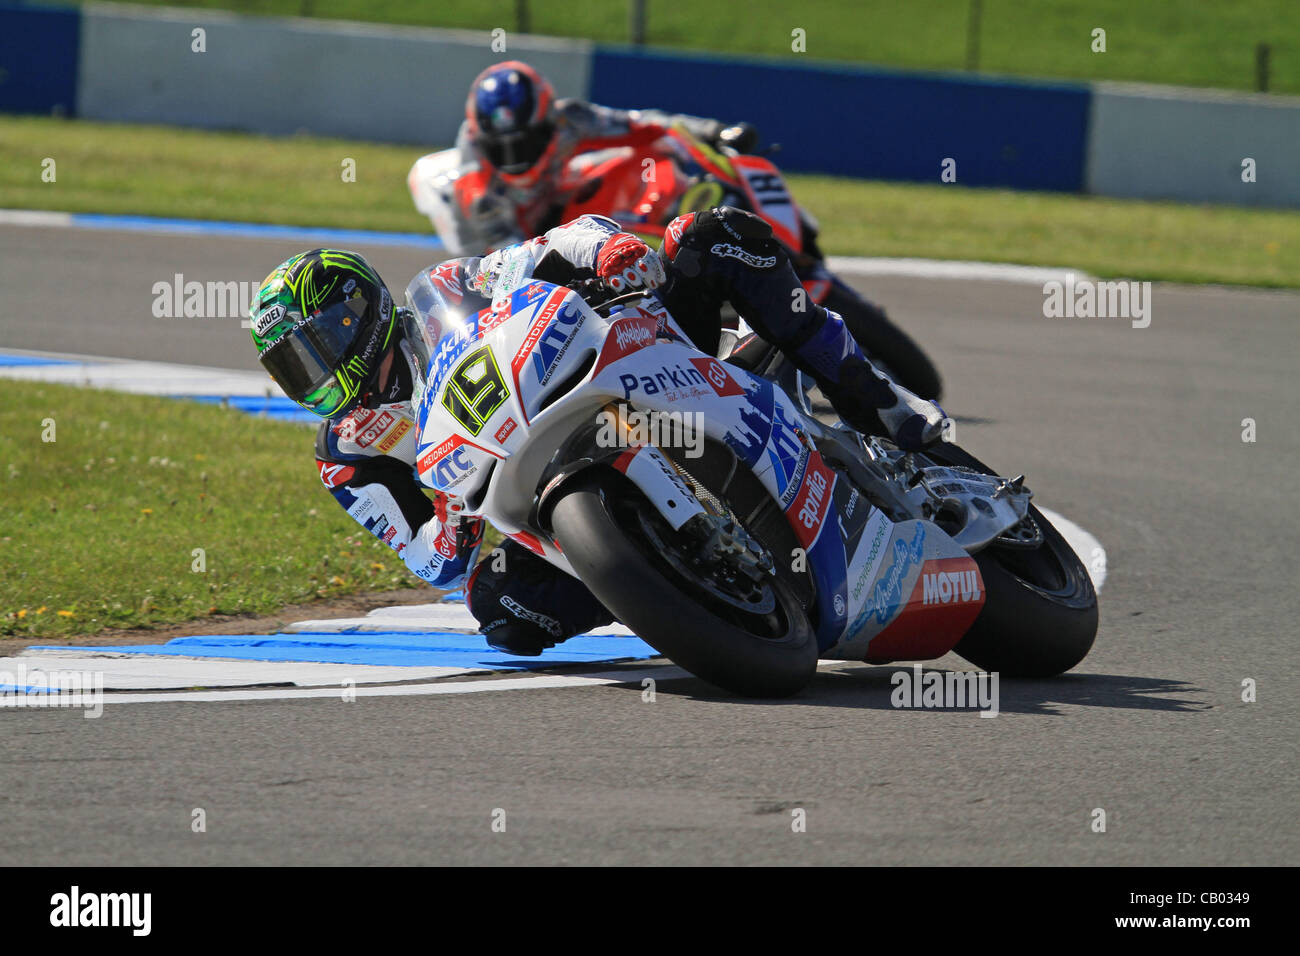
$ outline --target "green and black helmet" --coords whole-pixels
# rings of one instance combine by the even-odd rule
[[[328,249],[317,249],[291,257],[265,279],[251,306],[252,337],[264,367],[290,398],[322,418],[337,418],[355,409],[373,385],[384,354],[396,340],[398,324],[393,300],[377,273],[357,253]]]

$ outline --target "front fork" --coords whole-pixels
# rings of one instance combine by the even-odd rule
[[[542,475],[529,522],[549,532],[550,509],[561,486],[579,473],[595,466],[607,466],[623,474],[643,492],[650,503],[674,530],[679,530],[691,519],[706,512],[675,464],[655,445],[637,440],[627,416],[626,406],[611,402],[601,410],[592,426],[578,432],[558,450]]]
[[[626,476],[645,496],[649,503],[674,531],[684,531],[699,543],[701,554],[708,560],[720,560],[733,565],[755,582],[772,572],[772,558],[727,515],[718,513],[701,502],[679,467],[654,444],[637,440],[627,419],[628,407],[611,402],[599,414],[596,429],[579,432],[579,442],[571,441],[561,448],[543,476],[533,515],[536,526],[549,529],[549,502],[554,500],[555,492],[568,480],[580,472],[596,465],[608,466]]]

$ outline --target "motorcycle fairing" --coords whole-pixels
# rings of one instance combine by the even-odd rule
[[[873,662],[885,662],[901,659],[934,659],[950,651],[971,626],[982,608],[985,598],[982,579],[976,563],[969,555],[923,560],[906,599],[891,622],[869,641],[863,659]]]
[[[802,228],[800,212],[791,195],[778,168],[766,158],[755,156],[739,156],[732,159],[732,164],[739,172],[739,179],[752,206],[753,212],[770,223],[777,238],[789,249],[797,251],[803,249]]]
[[[527,294],[533,286],[544,287],[546,283],[534,283],[514,292],[511,298],[512,307],[517,303],[526,310],[536,302],[528,332],[510,360],[510,372],[524,424],[528,424],[539,411],[548,393],[547,386],[553,381],[561,381],[573,363],[565,361],[571,347],[590,313],[577,292],[554,286],[544,299],[531,297]],[[590,350],[582,352],[584,359]]]
[[[420,438],[417,472],[424,484],[459,494],[470,513],[490,513],[499,529],[571,574],[567,559],[529,520],[543,474],[561,441],[614,399],[642,411],[697,413],[705,436],[728,445],[781,506],[804,554],[815,585],[815,606],[810,610],[822,656],[846,659],[922,659],[940,655],[959,640],[973,604],[982,601],[982,584],[969,577],[975,565],[953,541],[925,521],[892,523],[867,503],[825,462],[809,436],[814,429],[785,393],[768,381],[693,349],[660,304],[650,300],[603,318],[570,289],[530,280],[505,297],[507,307],[481,309],[450,342],[439,342],[417,407]],[[476,435],[443,399],[452,378],[488,375],[476,355],[486,349],[506,376],[506,400],[482,406]],[[661,457],[654,448],[643,471],[647,494],[661,511],[668,487]],[[448,436],[433,444],[425,435]],[[797,556],[773,555],[774,560],[792,560]]]
[[[493,460],[504,459],[523,439],[525,432],[518,424],[528,422],[526,401],[536,394],[522,391],[519,377],[532,346],[503,369],[501,358],[503,352],[484,340],[508,318],[522,315],[530,323],[527,338],[535,346],[566,304],[570,291],[547,283],[529,282],[457,322],[447,314],[433,319],[445,327],[434,348],[426,376],[413,395],[419,439],[417,444],[416,473],[424,484],[437,490],[464,495],[470,490],[467,483]],[[448,434],[452,437],[435,444],[425,439],[429,435]],[[457,388],[445,387],[454,378],[464,378]],[[510,369],[511,381],[505,381],[506,368]],[[432,417],[438,424],[431,430],[429,426]],[[453,390],[458,401],[451,401]]]
[[[681,412],[684,404],[701,415],[704,435],[727,444],[783,508],[815,581],[816,605],[813,615],[820,648],[832,647],[843,633],[847,606],[845,594],[845,560],[834,505],[837,476],[823,461],[800,425],[801,417],[788,400],[769,382],[677,342],[659,341],[653,345],[654,362],[645,362],[648,345],[632,350],[605,365],[590,383],[592,388],[644,411]],[[795,560],[797,556],[774,555],[775,560]]]
[[[585,214],[605,216],[616,220],[626,229],[637,231],[647,229],[653,235],[662,238],[664,221],[672,218],[674,205],[685,186],[680,181],[676,164],[670,157],[652,149],[640,156],[628,146],[601,156],[597,162],[582,162],[580,156],[570,163],[562,190],[571,194],[563,217],[566,222]]]
[[[674,411],[685,400],[702,413],[706,435],[723,441],[745,462],[783,508],[805,554],[816,585],[815,625],[823,658],[858,660],[933,659],[952,649],[978,613],[984,598],[976,564],[961,548],[927,522],[917,520],[895,524],[868,503],[830,468],[812,445],[797,408],[771,382],[684,346],[660,341],[654,345],[655,366],[645,367],[642,353],[639,372],[623,371],[622,359],[609,364],[593,382],[643,410]],[[943,600],[935,600],[933,574],[961,574],[958,585],[944,585]],[[925,576],[931,576],[931,600],[926,601]]]
[[[881,512],[873,508],[848,565],[850,619],[843,639],[827,657],[880,663],[901,659],[936,659],[952,649],[974,620],[983,604],[983,586],[976,563],[967,553],[928,522],[916,520],[893,523]]]

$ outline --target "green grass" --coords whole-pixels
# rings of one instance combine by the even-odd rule
[[[1300,287],[1300,212],[1221,206],[1201,206],[1054,194],[860,181],[810,176],[791,176],[794,193],[822,222],[825,251],[831,254],[935,257],[1078,267],[1100,276]],[[0,115],[0,207],[225,219],[381,230],[426,231],[429,223],[413,210],[404,178],[419,149],[300,137],[273,139],[251,135]],[[357,182],[342,183],[340,163],[346,156],[357,160]],[[56,159],[57,182],[41,182],[41,160]]]
[[[1254,49],[1260,41],[1272,44],[1272,92],[1300,93],[1300,2],[1286,0],[983,0],[978,65],[982,71],[1081,80],[1125,80],[1254,90]],[[806,30],[807,59],[854,61],[910,69],[960,70],[965,68],[970,0],[748,0],[741,6],[730,0],[698,0],[688,3],[647,0],[647,41],[653,45],[804,59],[791,51],[791,30]],[[433,3],[426,0],[145,0],[166,5],[217,8],[258,14],[299,15],[482,30],[516,30],[516,0],[476,0],[472,3]],[[628,41],[628,0],[529,0],[532,33],[623,43]],[[1092,30],[1106,30],[1106,53],[1091,52]]]
[[[1129,200],[1033,192],[838,180],[830,177],[791,177],[795,195],[822,219],[827,254],[903,256],[1068,266],[1099,276],[1146,280],[1300,287],[1300,212]]]
[[[420,153],[418,149],[308,137],[271,138],[237,133],[200,131],[173,127],[124,125],[0,114],[0,207],[181,217],[400,231],[430,231],[429,221],[415,212],[405,186],[406,173]],[[44,157],[55,159],[56,182],[43,182],[40,172]],[[343,159],[356,160],[356,182],[342,182]]]
[[[62,386],[0,380],[0,485],[6,505],[0,527],[0,635],[48,639],[90,633],[106,628],[157,625],[201,618],[211,614],[272,613],[287,604],[354,593],[420,585],[394,553],[357,525],[321,486],[314,464],[312,431],[299,425],[257,419],[238,411],[196,403]],[[194,571],[194,549],[204,549],[206,571]],[[42,441],[45,419],[54,419],[54,442]]]

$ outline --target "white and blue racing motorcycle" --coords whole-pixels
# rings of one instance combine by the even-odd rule
[[[819,658],[874,662],[935,659],[953,650],[980,667],[1010,676],[1053,676],[1076,666],[1092,647],[1097,625],[1097,597],[1082,562],[1035,507],[1021,477],[1001,478],[950,442],[914,454],[813,416],[800,375],[773,350],[744,368],[695,349],[652,292],[613,297],[528,279],[490,303],[451,299],[431,268],[417,276],[406,290],[427,371],[413,398],[420,433],[417,469],[422,483],[461,498],[465,514],[482,516],[514,540],[585,583],[616,617],[672,661],[711,683],[748,696],[789,696],[810,681]]]

